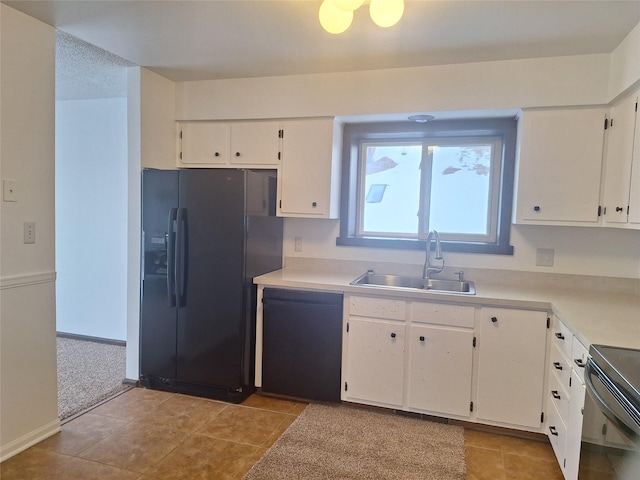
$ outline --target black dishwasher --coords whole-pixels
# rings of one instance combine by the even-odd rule
[[[313,400],[328,401],[340,401],[342,341],[342,311],[343,299],[342,294],[265,288],[263,296],[263,345],[262,368],[262,392],[272,393]]]

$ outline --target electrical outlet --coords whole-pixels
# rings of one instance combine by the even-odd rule
[[[295,237],[295,246],[294,248],[296,252],[302,252],[302,237]]]
[[[553,266],[554,262],[554,249],[536,249],[536,266],[545,266],[549,267]]]
[[[23,244],[33,244],[36,242],[35,237],[35,222],[24,222],[23,227]]]

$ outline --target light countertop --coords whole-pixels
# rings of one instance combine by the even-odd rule
[[[348,285],[363,272],[328,272],[287,268],[256,277],[253,283],[264,286],[339,292],[351,294],[390,296],[400,298],[471,305],[481,305],[511,308],[545,310],[554,313],[574,334],[587,348],[592,344],[610,345],[640,349],[640,296],[632,293],[616,293],[594,290],[533,286],[522,287],[515,284],[509,285],[475,281],[476,295],[470,295],[437,293],[430,291],[395,289],[381,287]]]

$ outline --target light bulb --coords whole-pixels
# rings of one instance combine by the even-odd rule
[[[370,7],[370,15],[374,23],[379,26],[384,28],[393,26],[401,19],[404,9],[404,0],[371,0]]]
[[[334,34],[340,34],[347,30],[351,24],[353,19],[353,11],[346,11],[342,10],[335,5],[332,0],[324,0],[319,9],[319,20],[323,28],[328,32]]]
[[[339,9],[346,11],[350,11],[352,12],[359,8],[364,2],[364,0],[331,0]]]

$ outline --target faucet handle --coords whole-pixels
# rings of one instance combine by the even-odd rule
[[[464,271],[460,270],[462,271],[454,272],[454,274],[458,275],[458,279],[460,282],[464,281]]]

